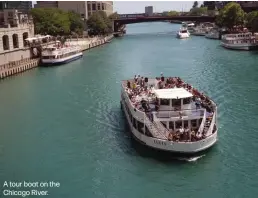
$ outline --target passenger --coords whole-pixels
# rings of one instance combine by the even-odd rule
[[[136,83],[137,81],[137,75],[135,75],[134,80]]]
[[[127,86],[130,90],[131,89],[131,85],[130,81],[127,81]]]

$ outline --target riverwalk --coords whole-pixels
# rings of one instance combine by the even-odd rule
[[[6,77],[10,76],[29,70],[34,68],[40,66],[40,58],[34,59],[27,58],[22,60],[10,62],[6,64],[0,65],[0,79],[6,78]],[[111,40],[113,37],[113,35],[109,35],[111,36],[104,37],[86,38],[70,39],[66,42],[72,45],[77,45],[81,46],[82,51],[88,50],[104,44]]]

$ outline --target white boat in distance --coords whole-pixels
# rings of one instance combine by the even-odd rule
[[[220,34],[218,29],[216,28],[212,28],[205,36],[206,38],[213,39],[220,39]]]
[[[209,98],[199,91],[183,81],[178,77],[173,77],[166,78],[162,76],[161,78],[155,78],[139,77],[139,76],[132,79],[122,81],[121,100],[121,106],[125,114],[125,116],[129,124],[133,137],[141,143],[152,148],[160,150],[190,155],[198,153],[207,149],[214,145],[217,141],[217,105]]]
[[[245,32],[247,33],[229,34],[223,35],[222,38],[221,45],[226,48],[230,49],[241,50],[257,50],[258,48],[258,38],[256,34],[254,35],[253,36],[251,32]]]
[[[182,28],[178,31],[180,32],[177,32],[177,37],[181,39],[189,38],[190,36],[190,34],[186,28]]]
[[[59,42],[61,41],[56,41],[56,44],[51,46],[49,46],[43,49],[41,59],[43,65],[58,65],[67,63],[73,61],[82,57],[83,55],[83,54],[80,47],[78,46],[63,45]]]

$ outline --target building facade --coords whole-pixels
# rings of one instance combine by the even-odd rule
[[[0,58],[1,62],[0,65],[8,63],[11,61],[16,61],[27,58],[30,58],[30,50],[26,45],[25,39],[29,37],[33,37],[34,35],[34,27],[32,18],[28,16],[28,14],[20,12],[17,11],[19,10],[9,9],[5,9],[2,11],[0,11]]]
[[[145,15],[148,16],[153,16],[153,6],[146,6],[145,9]]]
[[[51,1],[53,2],[45,1],[37,1],[37,3],[35,6],[35,8],[45,8],[49,7],[58,8],[67,11],[74,11],[79,14],[80,14],[81,17],[85,19],[88,19],[90,15],[97,11],[104,11],[108,16],[112,14],[113,12],[113,1]]]
[[[23,12],[28,12],[32,7],[32,2],[30,1],[1,1],[0,4],[0,11],[3,11],[5,9],[16,9]]]

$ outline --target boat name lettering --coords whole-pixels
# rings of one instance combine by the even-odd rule
[[[166,146],[166,143],[162,141],[156,140],[154,140],[154,142],[155,144],[164,145]]]

